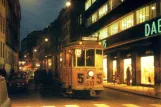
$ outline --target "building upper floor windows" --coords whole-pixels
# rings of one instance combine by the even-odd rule
[[[85,10],[86,10],[97,0],[87,0],[85,4]]]
[[[100,40],[102,40],[110,36],[112,36],[129,28],[137,25],[143,22],[147,21],[156,17],[156,3],[151,3],[153,4],[150,4],[134,11],[124,16],[113,22],[112,22],[105,27],[100,30],[95,32],[95,33],[92,34],[93,37],[99,37]]]
[[[86,25],[87,27],[94,23],[100,19],[113,9],[115,8],[123,2],[126,0],[121,1],[123,0],[109,0],[100,8],[91,16],[87,19],[87,24]],[[89,0],[86,2],[87,3]],[[93,21],[90,21],[91,20]]]
[[[141,23],[148,20],[153,18],[156,17],[156,3],[154,3],[154,4],[146,6],[136,11],[136,20],[137,24]]]

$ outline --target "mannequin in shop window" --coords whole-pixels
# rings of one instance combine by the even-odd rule
[[[126,71],[127,80],[127,84],[129,87],[130,83],[131,77],[130,67],[128,67]]]

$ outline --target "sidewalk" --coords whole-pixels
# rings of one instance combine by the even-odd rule
[[[115,84],[114,86],[114,83],[108,82],[104,82],[104,86],[105,88],[109,88],[118,90],[127,92],[137,94],[151,97],[156,98],[160,98],[161,100],[161,97],[156,96],[156,93],[154,88],[152,87],[137,86],[128,86],[125,84]]]

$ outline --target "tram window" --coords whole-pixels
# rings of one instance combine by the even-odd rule
[[[76,50],[77,58],[77,66],[85,66],[85,50],[83,49],[78,49]]]
[[[95,56],[94,58],[95,54],[95,50],[93,49],[88,49],[90,50],[86,50],[86,66],[94,66],[95,64],[94,65],[95,60]]]
[[[102,50],[98,50],[97,48],[96,53],[97,54],[102,55]]]

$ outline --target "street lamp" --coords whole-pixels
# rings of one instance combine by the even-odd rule
[[[45,42],[48,42],[48,38],[45,38]]]
[[[34,52],[37,52],[36,48],[35,50],[34,48]]]
[[[67,8],[68,7],[71,6],[71,2],[68,0],[66,3]]]

